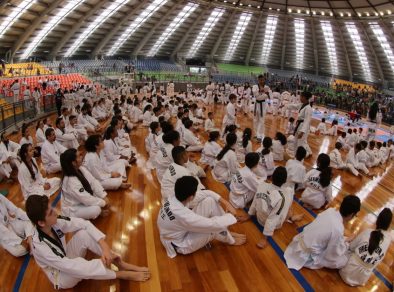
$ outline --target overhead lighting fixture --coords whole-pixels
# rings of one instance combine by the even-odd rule
[[[251,7],[251,4],[248,4],[248,7]]]
[[[227,3],[227,0],[222,1],[225,3]]]
[[[269,6],[269,10],[272,10],[271,6],[270,8]]]
[[[378,12],[375,12],[375,16],[378,16],[379,15]]]
[[[322,10],[321,15],[323,15],[324,17],[325,13],[324,10],[323,12]]]
[[[370,16],[369,12],[366,12],[366,16]]]
[[[361,17],[361,13],[359,12],[356,14],[360,17]]]
[[[349,12],[347,14],[349,18],[351,15],[351,13]]]
[[[308,14],[311,12],[308,10],[305,11],[307,15]]]
[[[224,60],[228,61],[232,59],[237,48],[251,19],[252,18],[252,14],[248,13],[242,13],[240,16],[232,36],[230,44],[228,47],[224,57]]]
[[[278,13],[280,10],[278,7],[277,9]]]
[[[243,6],[243,4],[241,3],[238,5]]]
[[[384,12],[382,11],[380,11],[380,15],[383,16],[384,14]]]
[[[260,9],[260,6],[257,6],[258,9]]]
[[[391,10],[387,10],[387,14],[391,15]]]
[[[340,12],[340,16],[343,17],[344,16],[342,12]]]
[[[290,9],[289,7],[288,12],[291,13],[292,11],[291,7]]]
[[[330,16],[333,16],[333,12],[330,12]]]
[[[298,8],[297,13],[301,13],[301,10],[299,9]]]
[[[312,11],[312,14],[315,15],[316,15],[316,11]]]

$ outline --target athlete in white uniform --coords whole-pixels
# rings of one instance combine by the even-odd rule
[[[60,159],[60,154],[67,150],[66,148],[56,141],[56,136],[55,132],[53,128],[48,128],[45,132],[46,140],[43,144],[41,150],[41,155],[42,163],[47,174],[56,173],[61,170]]]
[[[350,243],[347,263],[339,272],[340,275],[345,282],[346,283],[351,286],[364,286],[372,274],[374,270],[384,258],[392,240],[389,229],[392,221],[392,211],[388,208],[384,208],[378,216],[376,223],[376,229],[367,229],[362,232]]]
[[[216,194],[216,198],[209,196],[203,197],[191,210],[187,206],[190,201],[196,201],[195,197],[198,186],[198,181],[193,177],[189,176],[185,176],[178,179],[175,185],[174,195],[167,199],[160,210],[157,222],[161,241],[167,252],[167,255],[172,258],[178,254],[189,254],[195,252],[215,239],[231,245],[240,245],[246,243],[246,236],[227,231],[227,227],[237,222],[237,219],[233,216],[237,213],[231,204],[226,204],[225,208],[233,214],[225,214],[225,212],[218,203],[220,196]]]
[[[324,267],[334,269],[342,268],[346,265],[347,259],[346,255],[349,245],[346,241],[344,235],[344,224],[354,218],[360,210],[361,204],[360,200],[357,196],[349,195],[344,198],[338,211],[333,208],[328,209],[319,214],[315,220],[304,228],[302,232],[294,237],[292,241],[286,249],[284,255],[288,268],[298,270],[304,267],[312,269],[319,269]]]
[[[79,218],[73,218],[58,216],[55,210],[51,208],[50,204],[46,196],[41,196],[31,195],[26,202],[26,212],[30,220],[36,227],[33,232],[32,241],[33,248],[32,249],[35,262],[41,267],[48,278],[53,284],[55,289],[66,289],[74,287],[77,283],[84,279],[91,279],[102,280],[117,279],[140,281],[146,281],[151,277],[148,268],[140,267],[124,262],[121,257],[113,252],[105,241],[105,235],[90,222]],[[86,260],[84,258],[88,249],[95,254],[101,256],[101,259]],[[65,233],[74,233],[71,239],[66,244]],[[116,272],[110,269],[112,263],[119,269]]]
[[[263,75],[258,75],[258,84],[253,86],[252,91],[255,98],[254,119],[254,130],[256,134],[258,140],[262,140],[265,135],[265,124],[266,104],[267,100],[268,102],[269,97],[267,94],[269,87],[265,85],[265,80]]]
[[[30,248],[31,238],[33,231],[33,227],[26,214],[23,210],[17,207],[3,195],[0,195],[0,245],[6,250],[14,256],[17,257],[27,254]]]

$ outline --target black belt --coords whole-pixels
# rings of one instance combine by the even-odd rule
[[[254,112],[255,117],[256,115],[257,104],[260,104],[260,114],[262,118],[263,116],[263,103],[266,101],[264,100],[256,100]]]
[[[304,122],[304,120],[297,120],[295,129],[294,130],[294,137],[296,133],[300,125],[300,124]]]

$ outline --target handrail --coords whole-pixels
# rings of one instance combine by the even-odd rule
[[[56,105],[54,95],[49,94],[42,97],[38,104],[34,99],[24,100],[19,101],[10,103],[6,102],[0,105],[0,133],[12,127],[24,122],[30,122],[42,116],[56,111]]]

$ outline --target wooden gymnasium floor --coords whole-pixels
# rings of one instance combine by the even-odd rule
[[[247,234],[247,244],[239,247],[227,246],[218,242],[213,242],[211,250],[202,249],[194,254],[186,256],[179,255],[174,259],[168,258],[160,242],[156,221],[160,203],[160,188],[154,173],[149,172],[145,166],[147,155],[144,149],[144,138],[148,130],[139,126],[131,132],[132,143],[136,147],[138,155],[138,163],[129,170],[128,177],[133,186],[133,191],[108,192],[112,211],[109,216],[96,219],[93,223],[107,235],[107,240],[115,251],[119,253],[127,260],[140,265],[149,266],[153,277],[147,282],[142,284],[115,280],[111,281],[82,281],[75,287],[74,291],[150,291],[154,292],[165,291],[298,291],[306,290],[326,291],[387,291],[394,279],[394,246],[392,245],[383,262],[379,265],[376,273],[364,288],[352,288],[344,284],[336,271],[327,269],[317,270],[302,269],[299,273],[293,273],[287,269],[281,255],[299,228],[311,222],[316,213],[306,210],[295,201],[293,205],[297,213],[305,214],[304,220],[296,225],[285,224],[281,230],[276,231],[270,245],[262,251],[255,246],[261,235],[257,226],[251,221],[235,225],[231,230]],[[394,171],[392,163],[372,170],[372,177],[363,176],[359,179],[344,171],[335,171],[333,182],[335,200],[333,204],[336,208],[346,194],[355,194],[362,199],[362,212],[346,227],[346,233],[358,232],[367,227],[372,226],[379,211],[384,207],[394,208]],[[31,257],[15,258],[0,248],[1,267],[0,272],[0,291],[7,291],[35,291],[52,291],[53,287]],[[313,151],[313,156],[305,161],[307,168],[313,167],[317,155],[322,152],[328,153],[333,147],[336,138],[310,135],[309,142]],[[287,120],[268,115],[266,121],[266,134],[272,137],[279,130],[284,131]],[[0,184],[0,188],[10,188],[10,193],[7,197],[19,206],[23,206],[19,184],[10,185]],[[228,191],[223,185],[213,180],[209,170],[204,184],[224,197],[228,198]],[[216,125],[220,125],[223,114],[223,106],[218,105],[214,107]],[[251,126],[251,119],[239,114],[238,121],[242,128]],[[206,140],[206,134],[201,134],[202,140]],[[254,150],[258,147],[254,142]],[[197,159],[199,155],[192,155]],[[56,208],[60,207],[58,202]]]

